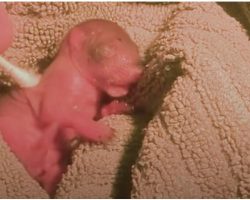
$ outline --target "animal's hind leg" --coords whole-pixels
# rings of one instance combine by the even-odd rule
[[[36,179],[44,188],[47,192],[52,193],[55,189],[56,185],[60,179],[63,172],[65,168],[65,166],[61,164],[62,154],[56,140],[57,125],[53,125],[49,127],[45,130],[38,129],[32,121],[27,121],[19,119],[12,117],[0,117],[0,130],[4,140],[5,140],[17,157],[21,162],[32,177]]]
[[[67,160],[69,155],[68,150],[66,146],[67,141],[65,141],[64,136],[62,131],[56,123],[52,123],[47,126],[43,128],[43,136],[38,145],[46,150],[44,157],[43,169],[43,173],[38,178],[40,182],[43,187],[48,193],[52,195],[55,191],[57,184],[60,180],[62,175],[66,168],[67,164],[64,160]]]
[[[39,129],[36,128],[32,121],[28,120],[24,120],[28,118],[27,116],[23,118],[7,117],[0,116],[0,133],[5,141],[9,146],[11,150],[21,162],[32,177],[36,177],[41,173],[42,169],[43,159],[45,152],[43,148],[37,148],[37,143],[41,138],[42,134]]]
[[[61,164],[60,165],[62,156],[60,151],[56,148],[53,147],[55,146],[50,146],[52,147],[48,147],[48,149],[47,153],[45,157],[44,164],[44,172],[39,178],[40,182],[44,188],[49,194],[53,194],[55,191],[57,184],[60,180],[63,173],[65,169],[65,166]]]

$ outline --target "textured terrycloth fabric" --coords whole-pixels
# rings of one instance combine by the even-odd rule
[[[140,48],[141,55],[145,55],[146,66],[144,76],[131,100],[144,107],[154,116],[144,131],[139,131],[141,124],[133,118],[128,116],[109,116],[104,121],[115,129],[115,138],[107,144],[81,144],[73,154],[71,163],[59,186],[56,197],[61,198],[90,198],[129,197],[131,186],[132,190],[131,196],[136,198],[149,197],[162,197],[166,198],[183,197],[214,198],[245,197],[250,196],[249,156],[250,152],[250,85],[249,81],[250,50],[249,39],[240,25],[235,19],[227,15],[222,8],[213,3],[202,4],[198,3],[164,4],[116,3],[8,3],[8,10],[15,24],[15,40],[11,48],[5,53],[5,57],[17,64],[26,68],[39,69],[46,67],[56,53],[59,44],[66,32],[78,22],[91,18],[102,18],[115,21],[125,28]],[[5,143],[0,139],[0,197],[46,197],[45,192],[32,180],[10,152]],[[137,160],[132,170],[132,180],[130,180],[131,166],[135,159],[142,140],[143,144]]]
[[[182,73],[173,84],[170,91],[166,93],[162,106],[145,131],[145,136],[140,154],[133,171],[133,189],[132,196],[138,198],[165,198],[233,198],[250,196],[250,147],[250,72],[250,41],[240,24],[223,12],[221,8],[213,4],[183,4],[180,12],[166,20],[163,31],[149,50],[151,61],[147,67],[149,75],[155,64],[161,71],[158,79],[164,79],[164,66],[174,61],[178,61]]]

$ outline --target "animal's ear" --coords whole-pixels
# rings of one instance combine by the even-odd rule
[[[76,27],[72,29],[69,34],[69,44],[72,49],[76,49],[77,50],[81,49],[83,46],[84,41],[86,40],[86,36],[84,32],[81,28],[77,27]]]

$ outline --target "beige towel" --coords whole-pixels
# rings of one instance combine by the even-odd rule
[[[178,61],[183,74],[179,76],[173,84],[170,91],[166,92],[161,108],[149,124],[145,132],[145,137],[139,157],[133,171],[133,189],[132,196],[138,198],[165,198],[233,198],[250,196],[250,78],[250,41],[239,23],[224,13],[221,7],[211,4],[182,4],[181,10],[166,20],[163,30],[149,51],[153,65],[149,64],[147,74],[158,63],[157,68],[161,70],[159,79],[164,76],[164,66],[174,61]]]
[[[24,67],[36,69],[46,67],[55,54],[61,40],[70,27],[86,19],[93,18],[103,18],[115,21],[125,28],[140,47],[141,55],[145,55],[145,59],[147,63],[144,76],[132,100],[145,107],[154,117],[149,123],[145,131],[140,131],[144,124],[143,119],[138,119],[127,116],[111,116],[103,120],[116,130],[114,139],[107,144],[83,144],[73,153],[73,161],[59,186],[56,197],[61,198],[87,198],[130,197],[130,191],[132,187],[132,197],[163,197],[167,198],[180,197],[210,197],[248,197],[250,192],[249,183],[249,158],[250,86],[249,82],[250,48],[248,38],[238,22],[233,18],[229,17],[219,6],[213,3],[203,4],[192,3],[170,4],[112,3],[8,3],[8,11],[11,15],[16,29],[16,36],[12,47],[5,53],[5,57],[15,63]],[[5,144],[1,139],[0,144],[1,151],[0,174],[0,198],[21,197],[25,198],[46,197],[45,193],[27,174],[20,164],[9,151]],[[145,134],[140,154],[132,171],[133,175],[131,180],[131,166],[136,158],[143,134]]]

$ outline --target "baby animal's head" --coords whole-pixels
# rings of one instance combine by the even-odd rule
[[[71,58],[75,65],[79,70],[88,80],[102,91],[113,97],[118,97],[126,95],[128,93],[130,86],[137,82],[142,72],[140,65],[140,61],[138,49],[136,45],[125,31],[115,23],[104,20],[90,20],[80,24],[71,30],[64,42],[63,46],[68,44]]]

